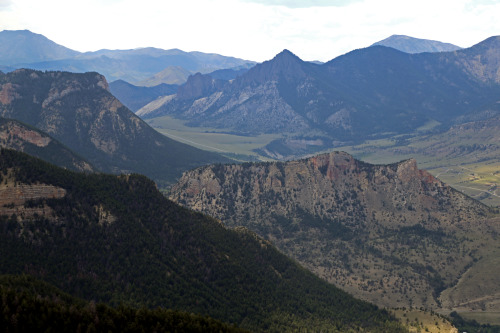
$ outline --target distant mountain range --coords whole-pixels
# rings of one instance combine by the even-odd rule
[[[169,66],[160,72],[149,78],[145,80],[141,81],[137,83],[138,86],[153,87],[163,83],[175,85],[179,85],[185,83],[187,79],[192,73],[186,69],[180,66]]]
[[[176,93],[179,86],[174,84],[171,85],[163,83],[152,87],[136,86],[122,80],[116,80],[109,84],[109,91],[134,113],[144,106],[155,100],[161,96],[172,95]]]
[[[186,52],[176,49],[166,50],[154,48],[145,48],[130,50],[104,50],[82,53],[69,49],[57,44],[43,36],[26,30],[18,31],[6,31],[0,32],[0,64],[5,71],[21,68],[25,68],[54,71],[59,70],[73,72],[85,72],[94,71],[104,75],[110,81],[121,79],[131,83],[147,80],[168,68],[174,66],[180,66],[186,71],[193,73],[199,72],[208,73],[219,69],[247,67],[253,66],[255,62],[213,54],[198,52]],[[169,81],[159,83],[173,83]]]
[[[136,86],[122,80],[117,80],[110,83],[109,86],[111,93],[130,109],[135,112],[139,111],[143,107],[152,102],[158,103],[157,99],[164,99],[165,96],[174,95],[177,91],[179,84],[185,83],[191,74],[180,67],[170,67],[147,80],[139,82]],[[222,69],[209,73],[210,77],[217,79],[228,81],[232,80],[248,71],[248,68],[241,68],[239,69]],[[162,82],[172,82],[173,84],[160,83]],[[185,73],[180,76],[176,76],[180,73]]]
[[[77,56],[81,53],[55,43],[44,36],[39,34],[33,33],[27,30],[11,31],[6,29],[0,33],[0,65],[13,65],[23,63],[29,63],[38,62],[59,60],[72,58]]]
[[[78,74],[65,72],[45,72],[21,69],[5,74],[0,73],[0,117],[15,119],[30,125],[48,134],[84,158],[100,171],[116,173],[140,173],[149,176],[162,186],[172,182],[188,169],[209,163],[226,162],[230,160],[217,154],[203,151],[170,139],[154,130],[121,103],[109,92],[107,82],[102,75],[95,73]]]
[[[260,154],[275,158],[290,158],[317,151],[366,140],[413,133],[433,122],[433,130],[445,130],[456,124],[475,119],[487,119],[499,114],[500,79],[497,74],[500,67],[500,37],[492,37],[472,47],[452,52],[409,54],[385,46],[375,46],[353,51],[321,65],[304,62],[286,49],[271,60],[255,66],[232,81],[222,81],[209,77],[191,76],[185,84],[180,86],[175,97],[165,100],[164,104],[137,113],[147,119],[168,115],[185,120],[187,125],[223,129],[244,135],[277,134],[283,136],[260,150]]]
[[[432,40],[422,39],[411,37],[403,35],[393,35],[385,39],[375,43],[371,46],[378,46],[376,45],[391,47],[400,51],[408,53],[438,52],[444,52],[455,51],[461,49],[461,47],[448,43],[441,42]]]
[[[385,307],[421,307],[451,312],[454,308],[466,311],[500,311],[500,266],[493,265],[500,250],[498,246],[499,218],[495,211],[446,185],[425,171],[418,169],[414,159],[388,165],[372,165],[356,160],[346,153],[334,152],[296,161],[265,163],[247,163],[239,165],[212,165],[186,172],[169,194],[171,199],[185,206],[218,218],[229,227],[244,226],[272,242],[281,250],[326,280],[359,297]]]

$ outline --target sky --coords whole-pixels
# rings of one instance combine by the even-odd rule
[[[285,48],[306,61],[327,61],[353,50],[365,47],[395,34],[450,43],[463,47],[469,47],[489,37],[500,34],[500,0],[342,0],[114,0],[0,0],[0,30],[28,30],[43,35],[57,43],[81,52],[103,49],[130,49],[146,47],[215,53],[259,62],[271,59]]]

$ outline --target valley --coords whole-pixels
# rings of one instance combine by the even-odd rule
[[[184,121],[173,118],[169,116],[154,118],[147,121],[150,126],[168,137],[191,145],[200,149],[216,152],[233,157],[237,160],[246,161],[271,160],[258,154],[255,150],[263,147],[270,142],[279,138],[280,134],[263,134],[256,136],[244,136],[229,132],[222,129],[198,127],[195,128],[184,125]]]
[[[467,195],[492,207],[500,207],[500,158],[497,152],[499,147],[496,142],[500,137],[496,124],[488,131],[491,139],[479,134],[470,135],[467,141],[462,138],[456,138],[440,145],[451,151],[446,154],[436,150],[435,145],[446,137],[446,133],[431,135],[420,136],[416,133],[407,136],[402,140],[400,135],[390,138],[367,141],[357,145],[335,147],[333,151],[344,151],[363,161],[374,164],[385,164],[394,163],[409,158],[415,158],[421,168],[426,170],[439,179]],[[218,152],[241,161],[269,161],[274,160],[259,153],[267,144],[284,137],[278,134],[263,134],[256,136],[244,136],[228,133],[223,129],[185,126],[185,121],[168,116],[148,119],[147,123],[159,132],[171,138],[191,145],[204,150]],[[487,139],[492,142],[488,149],[482,148]],[[322,153],[329,152],[325,150],[316,153]]]
[[[221,331],[445,332],[472,331],[500,324],[500,213],[500,76],[500,37],[494,36],[468,48],[398,35],[323,63],[304,61],[286,49],[262,64],[220,55],[149,48],[79,53],[28,31],[0,33],[0,122],[0,294],[11,306],[2,308],[14,328],[18,318],[40,318],[35,312],[25,315],[17,302],[44,304],[58,316],[70,317],[89,328],[95,315],[107,319],[102,328],[121,327],[120,315],[150,331],[150,317],[165,331],[173,330],[172,316],[193,327],[215,327]],[[75,319],[75,308],[85,315]]]

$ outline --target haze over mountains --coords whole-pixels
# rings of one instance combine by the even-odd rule
[[[81,53],[61,46],[41,35],[33,33],[27,30],[21,31],[0,31],[0,64],[6,69],[28,68],[40,70],[60,70],[74,72],[83,72],[94,71],[104,75],[109,82],[119,79],[132,83],[136,83],[150,78],[169,67],[174,66],[179,66],[192,73],[201,72],[206,73],[221,69],[237,67],[248,67],[253,66],[254,62],[213,54],[198,52],[185,52],[177,49],[165,50],[150,47],[131,50],[103,50]]]

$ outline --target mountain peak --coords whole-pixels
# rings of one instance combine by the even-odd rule
[[[272,59],[264,62],[252,68],[244,75],[238,78],[240,83],[248,82],[254,82],[277,81],[279,77],[285,76],[288,80],[292,80],[306,76],[305,72],[303,68],[305,62],[303,61],[297,56],[287,49],[285,49],[279,53]]]
[[[466,71],[474,77],[484,82],[491,82],[500,83],[500,76],[497,74],[500,66],[500,36],[492,36],[479,43],[461,51],[459,55],[459,58],[463,65]]]
[[[287,49],[284,49],[284,50],[277,54],[271,61],[284,62],[284,61],[289,62],[295,62],[302,63],[303,61],[297,56],[293,53]]]
[[[490,49],[494,48],[496,49],[500,49],[500,35],[496,35],[498,36],[493,36],[488,38],[477,44],[473,46],[472,47],[472,48],[476,48],[477,47]]]
[[[372,46],[380,45],[394,48],[403,52],[408,53],[438,52],[443,52],[454,51],[462,48],[461,47],[448,43],[443,43],[438,41],[425,39],[421,39],[408,36],[404,35],[398,35],[394,34],[387,38],[371,45]]]
[[[289,50],[287,49],[283,49],[282,51],[275,56],[275,58],[280,57],[286,56],[290,56],[297,57],[296,55]]]
[[[34,33],[28,30],[5,30],[0,32],[0,62],[4,65],[10,65],[45,61],[70,58],[79,54],[80,53],[60,45],[52,41],[43,35]]]

